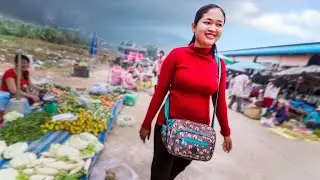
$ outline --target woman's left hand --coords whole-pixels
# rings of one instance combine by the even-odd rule
[[[224,137],[223,150],[228,153],[232,150],[232,140],[230,136],[226,136]]]

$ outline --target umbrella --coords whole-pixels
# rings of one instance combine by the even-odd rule
[[[237,63],[231,65],[234,66],[231,68],[237,68],[248,69],[259,70],[264,69],[266,68],[262,65],[257,63],[251,62],[241,62]]]
[[[230,70],[241,72],[245,72],[245,69],[238,67],[234,67],[234,65],[227,65],[227,69]]]
[[[219,57],[224,60],[227,65],[235,64],[236,62],[232,59],[221,54],[218,54]]]

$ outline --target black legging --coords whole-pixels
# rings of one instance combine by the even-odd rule
[[[157,125],[155,125],[154,132],[154,155],[151,168],[151,180],[175,180],[173,179],[186,168],[191,162],[192,161],[188,160],[182,158],[176,157],[168,153],[168,152],[162,141],[161,136],[161,126]]]

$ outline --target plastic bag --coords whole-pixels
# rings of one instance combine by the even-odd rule
[[[92,180],[105,180],[105,179],[106,172],[111,172],[115,174],[117,180],[138,180],[138,176],[132,168],[131,168],[127,165],[121,160],[116,158],[114,158],[112,159],[106,160],[98,162],[93,168],[89,179]]]
[[[15,111],[10,111],[12,112],[8,112],[8,113],[4,115],[4,121],[5,123],[10,122],[12,122],[18,119],[19,118],[24,116],[24,115],[19,113]]]
[[[124,70],[120,67],[122,66],[114,66],[112,67],[111,76],[111,85],[121,85],[122,70]]]
[[[117,124],[120,126],[131,126],[135,124],[137,122],[133,116],[127,115],[122,115],[118,116],[117,120]]]
[[[91,88],[90,92],[88,93],[92,94],[99,95],[104,95],[108,93],[108,91],[107,84],[99,83],[101,84],[94,84]]]
[[[78,101],[80,105],[88,109],[92,109],[93,107],[93,103],[91,98],[86,96],[81,95],[83,96],[78,97]]]

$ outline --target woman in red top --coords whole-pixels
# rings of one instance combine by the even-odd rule
[[[196,14],[192,28],[194,35],[192,40],[189,46],[177,48],[173,49],[166,58],[162,65],[161,71],[157,87],[151,101],[146,115],[140,131],[140,136],[143,141],[147,138],[149,139],[152,121],[160,108],[168,92],[170,96],[170,118],[187,119],[195,121],[199,123],[210,124],[210,97],[215,103],[215,94],[218,88],[218,67],[214,57],[216,53],[216,42],[220,37],[222,33],[225,21],[225,15],[223,10],[218,5],[210,4],[199,9]],[[154,130],[154,155],[151,170],[151,180],[172,180],[189,165],[191,161],[177,157],[175,157],[168,153],[161,139],[161,125],[165,123],[164,110],[162,105]],[[232,148],[232,143],[230,135],[230,130],[228,122],[226,100],[225,96],[226,80],[226,64],[221,60],[222,70],[221,81],[219,87],[219,96],[217,107],[217,116],[221,129],[221,133],[224,137],[224,142],[223,147],[226,152],[230,152]]]
[[[5,71],[5,72],[2,78],[1,87],[1,91],[9,92],[13,98],[17,92],[17,73],[18,59],[18,55],[16,55],[15,58],[15,68],[11,68]],[[27,86],[31,86],[36,89],[40,91],[44,91],[43,90],[37,86],[31,84],[30,79],[29,67],[30,65],[30,60],[27,56],[23,55],[21,55],[21,68],[22,72],[20,84],[21,89],[23,89],[27,87]],[[25,92],[21,92],[22,96],[26,97],[29,101],[31,105],[33,102],[37,102],[40,100],[39,97]]]

